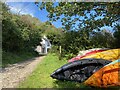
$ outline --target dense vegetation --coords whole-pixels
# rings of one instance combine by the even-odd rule
[[[43,23],[41,22],[36,18],[29,15],[24,15],[12,14],[9,9],[7,5],[3,3],[0,3],[2,6],[2,38],[2,57],[3,67],[7,65],[7,64],[11,64],[28,59],[34,57],[39,54],[34,51],[37,45],[39,45],[41,40],[41,37],[45,34],[49,37],[47,38],[51,38],[51,42],[54,43],[58,42],[56,40],[52,40],[52,38],[54,39],[56,35],[57,38],[57,34],[61,33],[57,31],[59,31],[63,29],[58,29],[54,27],[51,23],[47,22]],[[50,35],[52,36],[49,36]]]
[[[41,33],[39,28],[35,28],[35,25],[28,21],[27,20],[27,19],[32,16],[27,15],[29,16],[27,16],[28,18],[25,18],[25,16],[15,15],[10,12],[8,7],[4,4],[2,2],[2,12],[3,10],[2,15],[2,49],[3,53],[2,58],[3,65],[2,65],[3,67],[7,65],[7,64],[16,63],[16,62],[30,58],[32,57],[30,56],[35,56],[31,54],[34,54],[30,52],[34,50],[31,48],[34,48],[36,44],[37,45],[41,38],[41,34],[39,33]]]
[[[25,49],[29,49],[37,45],[39,42],[41,38],[41,30],[40,28],[35,25],[37,24],[35,24],[37,20],[36,18],[32,18],[32,17],[28,15],[24,16],[26,15],[19,16],[21,15],[15,15],[10,13],[7,7],[4,6],[6,5],[2,5],[3,9],[3,11],[2,15],[3,15],[2,21],[2,25],[3,33],[2,31],[3,41],[3,50],[5,51],[9,51],[13,52],[13,51],[17,52],[15,51],[20,51]],[[32,21],[30,19],[31,17]]]
[[[120,19],[119,13],[119,9],[120,3],[118,2],[96,2],[56,2],[45,2],[39,3],[41,2],[35,2],[36,5],[42,10],[42,9],[46,9],[47,10],[49,14],[48,15],[50,22],[55,22],[53,21],[61,20],[65,32],[62,37],[59,45],[61,44],[62,48],[62,56],[70,56],[69,58],[72,56],[77,54],[79,50],[84,49],[86,49],[98,47],[103,48],[101,47],[110,48],[120,48],[120,45],[117,44],[120,42],[119,36],[120,38],[119,25],[119,17]],[[103,29],[104,26],[108,26],[113,28],[113,30],[111,31],[107,29]]]

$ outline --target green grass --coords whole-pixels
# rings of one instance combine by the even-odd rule
[[[81,88],[85,87],[83,88],[88,87],[84,85],[76,82],[64,81],[59,81],[55,79],[52,79],[50,76],[51,73],[58,68],[68,62],[65,60],[59,60],[57,56],[54,54],[48,54],[44,59],[38,66],[34,72],[27,78],[26,79],[26,80],[21,83],[20,82],[19,88]]]
[[[14,64],[18,62],[24,61],[30,59],[34,57],[36,57],[35,53],[27,52],[23,52],[15,53],[7,52],[3,51],[2,54],[2,67],[5,67],[9,65],[10,64]]]

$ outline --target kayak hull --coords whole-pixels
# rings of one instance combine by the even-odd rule
[[[119,82],[120,78],[120,75],[119,77],[120,71],[120,60],[117,60],[117,63],[115,60],[115,63],[113,62],[105,66],[99,70],[95,72],[92,76],[87,79],[84,83],[89,86],[99,87],[103,87],[116,86],[120,86],[120,80]]]
[[[54,71],[51,75],[52,78],[60,80],[74,81],[79,82],[83,82],[87,79],[95,72],[104,66],[111,62],[111,61],[100,59],[96,59],[93,58],[89,59],[84,59],[72,62],[69,63],[64,65],[58,69]]]

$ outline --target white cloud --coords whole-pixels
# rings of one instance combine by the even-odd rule
[[[31,6],[32,6],[31,3],[30,3],[26,5],[23,3],[16,3],[13,5],[12,5],[8,3],[7,4],[9,7],[11,12],[17,14],[24,15],[28,14],[32,16],[33,17],[34,17],[35,11]],[[13,1],[13,3],[14,3],[14,2]],[[32,8],[32,9],[31,10],[31,8]]]

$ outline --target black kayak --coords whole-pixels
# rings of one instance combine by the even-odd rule
[[[74,81],[79,82],[81,82],[79,83],[83,82],[91,76],[91,75],[104,66],[110,63],[111,62],[113,61],[110,61],[102,59],[88,58],[90,59],[83,59],[75,61],[69,63],[64,65],[58,69],[53,72],[50,76],[53,78],[60,80]]]

